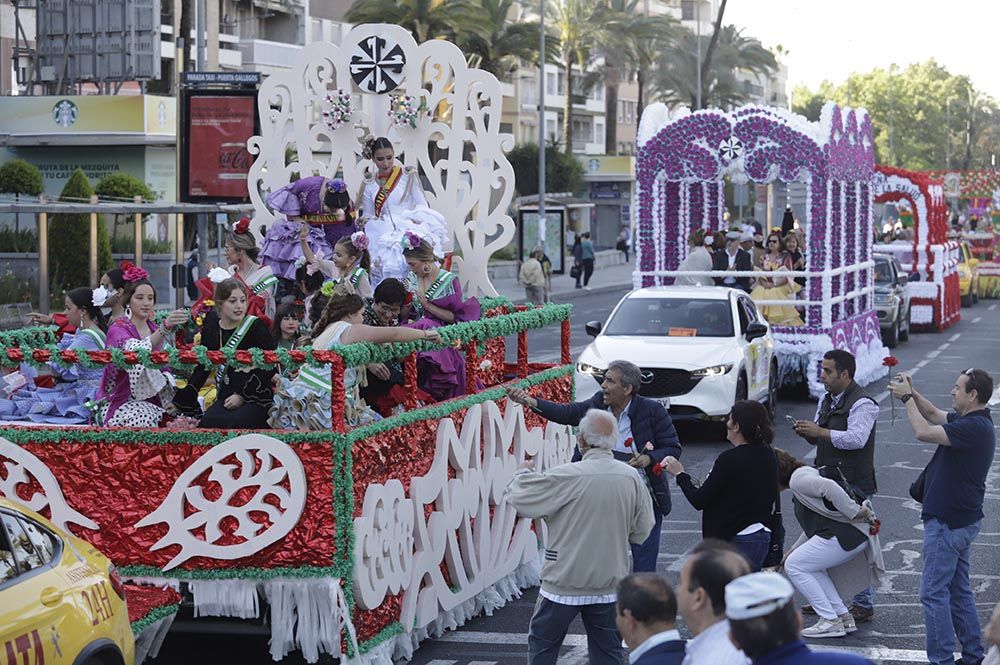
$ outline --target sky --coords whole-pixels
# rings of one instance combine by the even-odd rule
[[[840,84],[852,71],[865,72],[877,67],[888,68],[893,62],[901,67],[933,58],[952,73],[969,75],[976,87],[996,99],[1000,99],[1000,67],[996,66],[997,32],[1000,23],[1000,4],[992,0],[949,0],[942,2],[922,0],[729,0],[723,23],[736,25],[770,48],[779,44],[790,52],[785,57],[789,75],[789,92],[800,82],[814,89],[825,79]]]

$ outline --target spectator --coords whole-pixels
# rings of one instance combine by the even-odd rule
[[[618,442],[612,447],[615,458],[643,470],[654,501],[655,524],[647,539],[640,545],[632,546],[633,568],[635,572],[655,572],[658,555],[662,517],[670,513],[671,505],[670,495],[664,476],[652,473],[652,465],[660,462],[668,455],[680,457],[681,446],[672,421],[666,409],[659,403],[638,394],[641,384],[641,370],[633,364],[625,361],[612,361],[604,372],[601,390],[585,401],[563,405],[529,396],[522,389],[508,388],[508,396],[514,401],[530,408],[548,420],[576,427],[589,409],[610,410],[618,423]]]
[[[951,391],[953,411],[946,412],[937,408],[915,390],[909,375],[901,374],[890,385],[890,392],[904,403],[909,421],[918,440],[938,446],[925,471],[922,497],[923,543],[923,568],[920,589],[920,599],[924,610],[928,658],[932,664],[953,663],[956,633],[961,646],[962,663],[979,663],[984,657],[975,598],[970,585],[969,566],[972,545],[981,528],[986,479],[994,458],[996,443],[994,427],[986,404],[993,392],[993,378],[982,369],[970,368],[958,377]]]
[[[817,449],[815,465],[825,477],[839,480],[841,472],[849,484],[870,496],[877,491],[874,460],[876,428],[875,424],[879,414],[878,404],[854,381],[857,360],[846,350],[833,349],[825,353],[822,362],[822,379],[827,392],[820,402],[813,422],[801,420],[793,422],[794,431]],[[870,587],[858,594],[853,600],[850,611],[857,624],[872,621],[874,616],[874,590]],[[813,607],[805,606],[804,613],[812,613]]]
[[[785,276],[760,276],[751,293],[751,298],[757,301],[793,300],[799,288],[798,284]],[[767,252],[762,256],[760,264],[755,264],[762,270],[767,272],[792,270],[792,259],[785,251],[781,235],[777,232],[772,232],[767,237]],[[800,326],[804,323],[793,305],[762,304],[758,305],[760,311],[771,325]]]
[[[589,282],[594,270],[595,255],[593,245],[590,239],[590,232],[584,232],[581,237],[581,259],[583,274],[583,284],[584,288],[589,289]]]
[[[545,278],[544,295],[544,302],[547,303],[551,301],[551,286],[552,264],[551,260],[545,253],[543,248],[540,260]]]
[[[644,542],[653,526],[652,504],[640,476],[626,465],[615,460],[611,451],[618,441],[616,420],[604,410],[589,409],[579,421],[578,445],[582,455],[581,461],[561,465],[546,471],[535,471],[535,459],[523,461],[504,492],[508,500],[521,516],[546,519],[548,535],[538,601],[529,627],[528,648],[528,665],[555,664],[569,625],[580,613],[587,631],[591,665],[621,665],[622,649],[615,622],[616,585],[628,574],[629,563],[626,545]]]
[[[732,230],[726,233],[726,242],[724,251],[716,251],[713,257],[713,270],[722,271],[753,271],[750,254],[740,247],[741,232],[737,230]],[[714,281],[716,285],[742,289],[749,294],[751,277],[715,277]]]
[[[983,662],[983,665],[1000,665],[1000,603],[998,603],[993,612],[990,622],[986,627],[985,636],[988,642],[992,644]]]
[[[583,271],[582,256],[582,238],[578,233],[574,238],[574,242],[571,249],[571,253],[574,259],[574,263],[570,274],[575,280],[575,288],[579,289],[582,288],[581,280]]]
[[[725,588],[728,583],[739,577],[751,573],[744,557],[731,544],[715,539],[706,539],[696,546],[682,567],[677,587],[678,608],[685,624],[694,636],[687,644],[683,665],[749,665],[749,659],[729,640],[729,623],[726,617]]]
[[[629,665],[681,665],[685,655],[685,643],[676,628],[677,600],[673,591],[662,576],[652,573],[634,573],[622,579],[617,588],[616,623],[624,641],[630,649]]]
[[[774,665],[872,665],[871,661],[856,655],[826,651],[813,653],[801,639],[801,618],[792,601],[794,591],[790,583],[779,574],[771,572],[760,572],[741,577],[729,583],[726,588],[726,614],[729,619],[731,640],[755,663]]]
[[[793,495],[794,511],[803,533],[785,556],[785,572],[794,585],[810,603],[819,618],[815,625],[802,631],[803,636],[813,638],[840,637],[857,630],[855,620],[843,602],[844,593],[870,587],[874,572],[884,570],[877,530],[868,525],[876,520],[869,501],[859,504],[835,481],[822,477],[817,469],[807,466],[782,450],[775,450],[778,461],[778,485],[781,490],[790,489]]]
[[[705,229],[696,229],[689,237],[689,253],[679,265],[677,271],[710,272],[713,268],[713,259],[710,249],[705,245],[711,245],[714,240],[711,234],[706,235]],[[690,276],[680,275],[674,278],[674,285],[699,285],[710,286],[714,284],[713,279],[707,275]]]
[[[772,509],[777,498],[777,463],[770,445],[773,439],[773,428],[766,408],[757,401],[741,400],[734,405],[726,421],[727,438],[733,446],[719,455],[706,479],[698,487],[679,461],[668,455],[664,461],[667,470],[676,477],[678,486],[695,509],[703,511],[702,535],[706,538],[715,538],[732,543],[748,560],[752,571],[759,571],[770,549]]]
[[[545,304],[545,274],[541,259],[544,253],[540,246],[536,246],[529,257],[523,263],[519,272],[519,280],[525,290],[527,302],[535,304]]]
[[[616,249],[624,253],[626,264],[629,260],[630,240],[631,242],[629,227],[623,226],[617,240]]]

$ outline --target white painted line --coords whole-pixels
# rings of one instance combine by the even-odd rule
[[[940,353],[940,351],[938,350],[933,350],[935,351],[928,352],[926,358],[931,359],[936,358]]]
[[[435,641],[448,642],[469,642],[483,644],[518,644],[527,645],[528,633],[500,633],[477,631],[456,630],[458,631],[450,631],[435,639]],[[576,647],[587,644],[587,636],[583,634],[567,634],[563,642],[564,646]]]
[[[914,649],[895,649],[884,647],[864,647],[832,646],[809,643],[810,648],[815,651],[844,651],[857,654],[876,662],[886,661],[903,662],[914,662],[927,663],[927,651]],[[961,653],[955,653],[956,659]]]
[[[995,304],[993,304],[988,307],[989,312],[990,311],[992,311],[998,306]]]
[[[433,659],[433,660],[428,661],[427,665],[453,665],[458,662],[456,660]]]
[[[971,322],[974,324],[978,323],[981,321],[982,317],[977,317]]]
[[[954,342],[958,340],[956,339],[960,339],[961,333],[955,333],[949,338],[949,342]]]
[[[940,345],[939,344],[938,351],[943,351],[949,347],[951,345],[948,343],[944,343]]]

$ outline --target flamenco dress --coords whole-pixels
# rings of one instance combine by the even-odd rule
[[[124,370],[114,365],[107,365],[104,369],[97,398],[106,402],[100,409],[96,424],[114,427],[157,427],[164,423],[166,414],[163,406],[171,401],[174,391],[173,376],[159,369],[136,364]],[[109,327],[107,335],[107,348],[119,348],[127,351],[142,349],[150,351],[163,350],[163,341],[153,348],[149,337],[141,338],[131,318],[122,317]],[[150,334],[158,329],[154,321],[149,321]]]

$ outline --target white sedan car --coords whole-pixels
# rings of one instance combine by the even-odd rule
[[[778,383],[777,366],[770,328],[748,295],[740,290],[721,287],[687,286],[665,286],[645,288],[631,292],[618,303],[604,325],[597,321],[586,324],[587,333],[596,338],[579,356],[575,375],[577,399],[585,399],[598,390],[604,372],[612,360],[627,360],[640,367],[644,375],[640,394],[664,403],[674,420],[720,420],[726,416],[736,400],[751,399],[763,402],[774,416]]]

